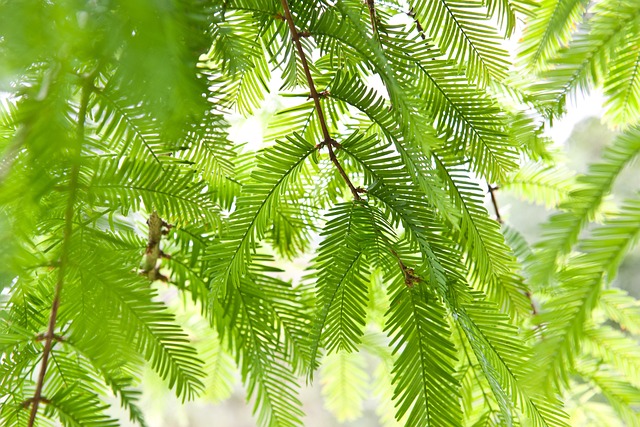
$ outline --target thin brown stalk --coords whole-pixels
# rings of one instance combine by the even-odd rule
[[[498,223],[503,224],[503,220],[500,214],[496,193],[499,187],[495,186],[491,186],[490,182],[487,182],[491,199],[492,204],[494,209],[496,220]],[[535,316],[538,312],[531,292],[527,290],[526,295],[529,300],[532,314]]]
[[[421,278],[416,274],[414,269],[405,265],[398,253],[394,249],[390,249],[391,253],[397,261],[399,266],[403,273],[406,285],[411,288],[417,283],[421,281]]]
[[[47,334],[41,333],[42,334],[38,334],[35,338],[35,341],[43,341],[49,338]],[[54,341],[59,342],[64,342],[65,340],[66,339],[62,336],[54,334],[52,338]]]
[[[59,264],[58,277],[54,291],[51,312],[49,317],[47,331],[44,335],[44,345],[42,358],[33,398],[29,399],[27,405],[31,405],[31,410],[27,427],[33,427],[40,402],[47,403],[47,399],[43,398],[42,393],[50,355],[57,336],[54,332],[60,303],[60,298],[66,272],[66,267],[68,263],[71,239],[73,231],[73,224],[74,208],[78,184],[79,172],[79,163],[77,158],[80,154],[81,147],[84,140],[86,114],[88,105],[90,89],[88,77],[81,94],[80,106],[78,112],[78,124],[76,133],[75,152],[70,173],[69,188],[69,196],[65,212],[65,224]]]
[[[413,19],[416,26],[416,28],[420,35],[423,40],[426,40],[426,35],[424,34],[424,30],[420,22],[416,16],[415,12],[412,7],[407,14],[409,17]]]
[[[498,223],[502,224],[503,220],[500,214],[497,199],[495,193],[498,189],[498,187],[490,186],[492,185],[488,182],[487,182],[492,204],[494,209],[496,220]]]
[[[538,312],[536,306],[534,302],[532,293],[529,291],[527,291],[526,294],[527,298],[529,299],[532,313],[534,316],[538,314]],[[538,329],[538,327],[535,328]]]
[[[295,26],[287,0],[281,0],[284,13],[284,18],[287,23],[299,57],[301,61],[310,92],[310,96],[314,102],[315,108],[320,124],[323,136],[323,141],[318,147],[327,146],[330,159],[333,163],[349,188],[355,200],[361,200],[358,190],[353,184],[335,155],[334,148],[340,147],[335,140],[331,138],[323,111],[320,102],[320,96],[316,90],[307,60],[300,39],[302,34],[308,34],[298,32]]]
[[[374,38],[379,38],[379,35],[377,25],[377,20],[374,0],[366,0],[369,12],[370,19]]]

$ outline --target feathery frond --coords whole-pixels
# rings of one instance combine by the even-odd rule
[[[458,382],[452,374],[457,352],[450,339],[451,334],[444,308],[436,295],[429,293],[421,282],[414,287],[406,287],[402,276],[395,276],[390,291],[391,304],[385,329],[392,339],[391,343],[397,356],[392,373],[395,388],[394,397],[397,408],[396,419],[407,415],[407,425],[430,425],[453,426],[460,425],[461,411],[459,400]]]
[[[610,192],[616,179],[626,165],[633,161],[640,148],[640,129],[633,128],[616,138],[612,145],[606,148],[602,155],[602,161],[591,165],[586,175],[578,177],[576,181],[576,188],[569,193],[565,202],[560,205],[560,209],[564,211],[556,214],[544,225],[543,234],[543,240],[535,245],[537,251],[535,255],[535,275],[532,283],[536,286],[546,286],[555,269],[557,261],[568,254],[577,241],[580,233],[594,217],[606,195]]]

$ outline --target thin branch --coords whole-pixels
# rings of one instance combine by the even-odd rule
[[[148,227],[148,243],[145,251],[143,265],[140,274],[146,277],[152,281],[161,280],[165,282],[169,281],[168,277],[161,274],[159,270],[158,260],[161,258],[171,258],[161,250],[160,245],[162,236],[167,234],[172,227],[159,217],[156,211],[153,212],[147,221]]]
[[[28,401],[27,406],[31,404],[31,410],[27,427],[33,427],[40,402],[46,402],[42,394],[48,362],[56,335],[55,330],[58,311],[60,303],[60,298],[69,257],[71,239],[73,231],[73,219],[80,168],[78,159],[85,136],[85,124],[90,92],[90,85],[93,75],[86,77],[81,93],[81,99],[78,114],[78,124],[70,174],[69,187],[69,196],[65,212],[65,222],[58,274],[47,331],[44,337],[44,349],[39,373],[33,398]]]
[[[379,40],[379,34],[377,26],[377,19],[374,0],[366,0],[367,5],[369,10],[369,14],[372,28],[374,38],[378,38]]]
[[[40,342],[38,341],[43,341],[50,338],[47,334],[42,333],[40,334],[39,334],[35,337],[35,341]],[[55,334],[54,334],[52,338],[54,341],[59,342],[63,342],[66,340],[65,337]]]
[[[398,253],[394,249],[390,248],[391,253],[397,261],[399,266],[403,273],[406,285],[411,288],[417,283],[423,280],[416,274],[414,269],[405,265]]]
[[[496,196],[495,192],[500,188],[496,186],[492,186],[488,181],[487,183],[490,195],[496,218],[496,221],[501,224],[503,224],[503,220],[500,214]]]
[[[22,407],[26,409],[27,408],[33,403],[34,403],[34,398],[30,398],[22,402]],[[48,404],[52,402],[49,399],[43,398],[41,396],[40,401],[42,403]]]
[[[503,220],[500,214],[496,195],[496,191],[500,188],[497,186],[492,186],[488,181],[487,183],[488,187],[497,222],[503,225]],[[525,294],[529,300],[531,308],[532,315],[537,315],[538,311],[535,304],[532,293],[528,290]]]
[[[300,33],[296,29],[287,0],[280,0],[284,11],[284,18],[287,23],[299,57],[301,61],[309,88],[310,92],[310,96],[313,100],[320,124],[324,140],[318,146],[319,149],[325,145],[328,149],[330,159],[334,164],[349,188],[355,200],[362,200],[358,191],[351,181],[334,153],[334,147],[339,148],[338,144],[330,135],[327,124],[320,102],[320,96],[315,87],[308,63],[301,44],[300,39],[302,35],[307,35],[307,32]]]
[[[427,39],[425,34],[424,33],[424,29],[421,24],[417,17],[413,7],[407,13],[407,15],[411,18],[412,18],[416,26],[416,28],[419,33],[419,34],[424,41]]]
[[[526,295],[528,299],[529,299],[532,313],[534,316],[538,314],[538,311],[534,302],[533,296],[531,292],[527,290]],[[535,328],[538,329],[538,327]]]
[[[428,40],[427,35],[426,37],[425,31],[416,15],[415,10],[414,12],[413,6],[406,14],[413,20],[419,35],[424,42],[427,42],[427,51],[431,51],[433,47]],[[433,60],[436,58],[430,58]]]

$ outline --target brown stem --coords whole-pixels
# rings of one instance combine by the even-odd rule
[[[490,195],[496,218],[496,221],[501,224],[503,224],[503,220],[500,214],[496,196],[494,191],[498,190],[498,187],[493,187],[488,181],[487,183]]]
[[[406,265],[403,262],[399,255],[394,249],[390,249],[392,254],[396,259],[400,267],[403,271],[406,269]]]
[[[411,8],[407,14],[408,16],[412,18],[420,35],[423,40],[426,40],[426,35],[424,34],[424,30],[421,24],[416,16],[415,12],[413,8]]]
[[[22,407],[26,409],[27,408],[34,402],[34,398],[30,398],[22,402]],[[47,404],[51,403],[52,402],[48,399],[40,397],[40,402]]]
[[[529,299],[532,312],[532,313],[534,316],[538,314],[538,312],[534,302],[532,293],[529,291],[527,291],[526,294],[527,298]]]
[[[320,124],[324,140],[318,147],[327,146],[329,153],[329,157],[336,167],[349,188],[355,200],[361,200],[359,193],[347,175],[334,153],[333,148],[336,143],[331,137],[329,132],[324,114],[320,104],[320,96],[317,91],[314,84],[306,57],[304,53],[300,40],[301,34],[307,33],[299,33],[296,28],[293,20],[287,0],[280,0],[284,11],[284,18],[287,23],[299,57],[301,61],[310,91],[310,95],[314,102],[315,108]]]
[[[497,222],[503,225],[503,220],[500,214],[496,195],[495,192],[500,188],[497,186],[492,186],[487,180],[487,186],[488,184],[489,191]],[[531,308],[531,311],[534,316],[538,313],[534,302],[532,293],[527,290],[526,295],[529,300]]]
[[[390,249],[392,255],[396,258],[397,262],[403,273],[406,285],[411,288],[417,283],[421,281],[421,278],[417,275],[415,273],[414,269],[406,266],[399,255],[394,249]]]
[[[43,333],[39,334],[35,337],[35,341],[43,341],[49,338],[50,337],[46,334]],[[65,340],[66,339],[62,336],[55,334],[54,334],[52,338],[54,341],[59,342],[64,342]]]
[[[42,396],[42,392],[49,359],[55,338],[55,329],[57,316],[60,303],[60,298],[68,262],[73,225],[74,208],[79,175],[79,158],[82,144],[84,140],[86,114],[88,105],[91,80],[87,77],[81,93],[81,100],[78,112],[78,123],[76,135],[76,143],[74,156],[72,156],[72,165],[70,173],[69,190],[69,196],[65,212],[65,224],[59,264],[58,277],[55,288],[51,311],[46,334],[44,336],[44,344],[42,360],[33,397],[27,405],[32,404],[27,427],[33,427],[36,417],[39,403],[45,401]]]
[[[379,35],[377,27],[376,11],[375,8],[374,0],[366,0],[369,11],[369,12],[373,34],[374,38],[379,38]]]

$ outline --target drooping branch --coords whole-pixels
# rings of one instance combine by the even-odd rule
[[[325,117],[320,102],[320,96],[315,87],[308,63],[302,45],[299,38],[308,33],[298,31],[295,26],[287,0],[281,0],[284,13],[284,18],[287,23],[299,57],[301,61],[310,92],[310,96],[313,100],[323,136],[323,141],[318,146],[318,148],[327,147],[330,159],[333,163],[349,188],[355,200],[361,200],[358,189],[353,184],[335,155],[334,148],[339,148],[339,145],[330,135]]]
[[[93,74],[86,77],[83,85],[77,119],[76,140],[72,147],[72,164],[70,172],[68,189],[69,193],[64,216],[65,222],[59,262],[58,276],[54,291],[51,312],[49,317],[47,331],[44,335],[44,345],[42,358],[33,398],[26,401],[25,408],[31,405],[31,411],[27,427],[33,427],[36,419],[39,404],[49,402],[42,395],[43,388],[49,360],[53,345],[56,340],[55,328],[62,290],[69,258],[71,239],[73,232],[73,220],[80,168],[79,159],[85,136],[85,123]]]
[[[298,32],[293,21],[287,0],[280,0],[284,11],[284,20],[287,22],[290,32],[303,67],[310,92],[310,96],[313,100],[320,124],[324,140],[318,147],[327,146],[330,158],[336,167],[351,191],[355,200],[361,200],[359,193],[365,191],[354,186],[336,157],[333,148],[338,148],[341,146],[330,136],[323,111],[320,102],[320,97],[325,95],[317,93],[310,71],[307,60],[300,42],[300,37],[308,36],[308,32]],[[421,281],[420,277],[416,275],[414,269],[405,265],[398,253],[391,248],[391,252],[403,273],[405,279],[405,283],[408,287],[412,287],[417,283]],[[374,0],[367,0],[374,33],[377,36],[377,31]]]

